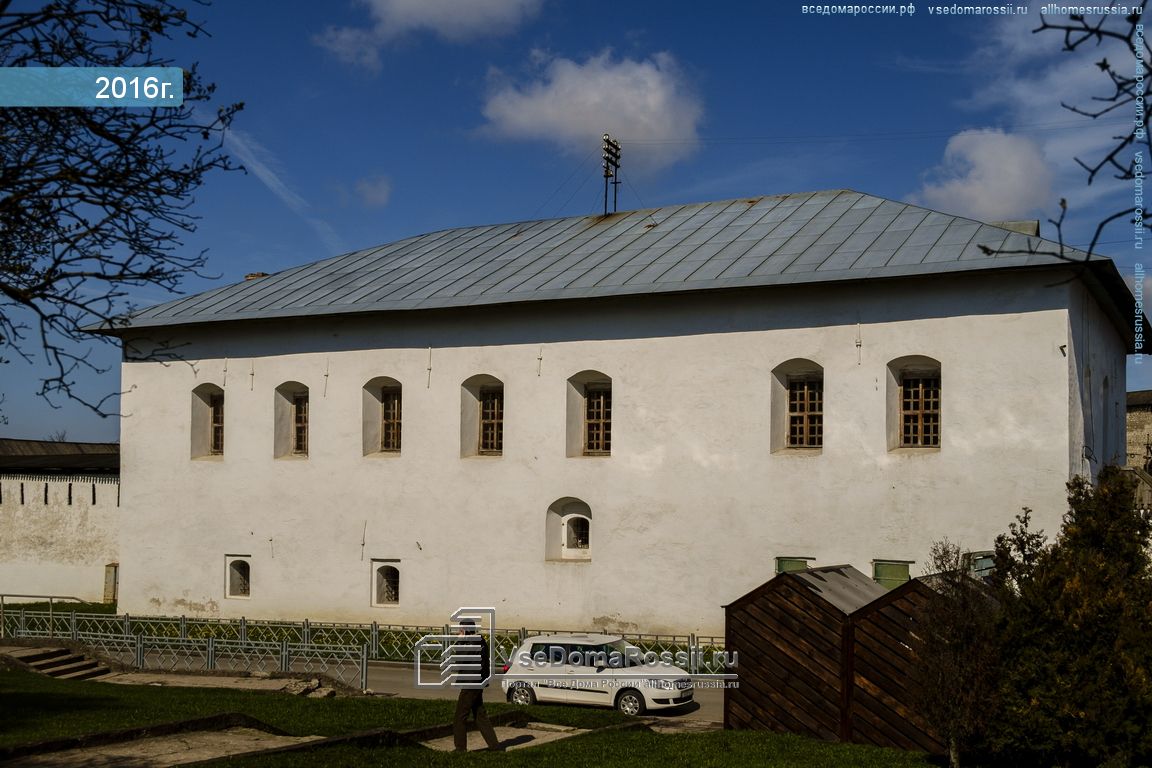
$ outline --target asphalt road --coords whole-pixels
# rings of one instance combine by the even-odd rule
[[[402,697],[422,699],[456,699],[457,691],[451,688],[416,688],[413,666],[382,662],[370,662],[368,672],[368,688],[377,693],[390,693]],[[723,722],[723,690],[719,688],[701,688],[697,686],[692,703],[683,707],[647,713],[651,716],[671,719],[689,719]],[[504,699],[504,693],[500,686],[500,676],[496,675],[487,690],[485,697],[487,701],[500,701]]]

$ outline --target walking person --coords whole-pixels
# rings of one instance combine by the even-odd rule
[[[483,701],[483,694],[491,673],[488,645],[482,634],[476,634],[474,620],[464,618],[460,623],[461,628],[458,634],[462,636],[455,646],[461,654],[479,655],[479,669],[475,672],[466,672],[459,675],[458,680],[462,687],[459,693],[455,714],[453,731],[455,752],[467,751],[467,719],[470,712],[490,751],[503,751],[487,715]]]

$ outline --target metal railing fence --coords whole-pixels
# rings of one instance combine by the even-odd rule
[[[345,667],[357,667],[360,687],[365,689],[367,661],[412,662],[417,642],[426,635],[449,634],[449,625],[393,625],[374,623],[346,623],[206,618],[179,616],[140,616],[9,609],[0,615],[0,637],[63,638],[89,645],[132,667],[173,671],[212,671],[216,670],[302,672],[324,673],[351,685],[355,679]],[[656,653],[695,674],[713,674],[725,672],[724,637],[715,636],[629,633],[622,636],[645,653]],[[526,638],[534,635],[567,634],[572,630],[496,628],[490,638],[497,660],[507,661]]]

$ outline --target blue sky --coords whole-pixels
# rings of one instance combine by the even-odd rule
[[[188,279],[181,290],[190,293],[376,244],[449,227],[595,213],[600,210],[599,136],[607,130],[624,145],[620,209],[844,187],[980,219],[1055,218],[1061,197],[1070,203],[1065,240],[1084,245],[1098,220],[1129,203],[1130,186],[1104,178],[1089,186],[1074,157],[1096,158],[1132,115],[1091,122],[1060,107],[1107,93],[1108,79],[1093,65],[1101,50],[1062,54],[1059,33],[1031,34],[1040,23],[1040,3],[1023,16],[938,16],[918,2],[915,16],[802,14],[802,3],[721,3],[704,10],[697,3],[536,0],[347,0],[315,4],[285,0],[277,3],[225,2],[194,10],[212,37],[163,43],[159,50],[183,67],[198,61],[203,75],[218,84],[219,101],[245,101],[227,145],[248,171],[210,176],[196,197],[199,230],[184,239],[190,252],[206,249],[217,280]],[[65,429],[70,440],[116,440],[119,423],[62,400],[58,409],[36,397],[38,368],[15,360],[2,368],[6,437],[41,438]],[[80,390],[96,398],[118,389],[118,349],[100,345],[93,354],[110,372],[81,380]],[[1114,257],[1127,280],[1134,272],[1130,228],[1120,224],[1105,233],[1100,251]],[[1152,388],[1152,366],[1130,367],[1129,389]],[[133,301],[147,306],[173,297],[157,289],[135,293]],[[1125,53],[1106,48],[1113,62]]]

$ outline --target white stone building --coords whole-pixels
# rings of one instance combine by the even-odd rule
[[[1065,506],[1064,482],[1124,456],[1125,354],[1132,349],[1133,299],[1109,259],[1076,264],[1041,253],[1057,246],[1019,232],[842,190],[660,208],[609,215],[448,230],[334,258],[154,307],[115,331],[125,341],[121,609],[131,612],[440,624],[460,605],[495,605],[499,625],[720,634],[724,604],[766,580],[777,568],[848,563],[889,583],[920,573],[931,542],[943,537],[983,552],[1026,505],[1040,527],[1055,533]]]
[[[0,593],[7,602],[31,602],[11,595],[67,596],[94,602],[115,600],[120,527],[118,449],[115,443],[84,443],[0,438]]]

